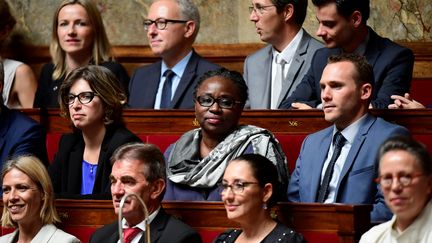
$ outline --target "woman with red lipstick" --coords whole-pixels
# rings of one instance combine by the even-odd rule
[[[52,30],[52,38],[50,46],[50,51],[52,59],[52,63],[46,64],[42,69],[38,89],[35,100],[34,106],[43,108],[50,107],[60,107],[57,99],[60,86],[68,73],[77,68],[91,64],[104,66],[113,72],[125,90],[128,88],[129,78],[127,73],[122,65],[114,61],[111,51],[111,46],[108,39],[99,10],[93,1],[89,0],[64,0],[57,9],[54,15]]]
[[[0,243],[28,243],[32,242],[45,243],[79,243],[79,239],[56,228],[55,223],[60,221],[55,208],[53,190],[51,182],[45,167],[38,158],[31,156],[20,156],[7,161],[3,166],[2,172],[3,206],[3,214],[1,219],[3,227],[16,228],[15,232],[0,237]]]
[[[227,218],[240,224],[241,229],[232,229],[220,234],[214,243],[223,242],[229,243],[234,242],[256,242],[271,243],[275,242],[292,243],[298,243],[305,242],[304,238],[299,234],[272,219],[270,213],[270,209],[280,198],[284,191],[280,186],[277,175],[277,170],[273,163],[265,157],[258,154],[245,154],[236,158],[229,163],[225,171],[220,187],[223,202],[227,212]]]
[[[379,176],[377,180],[381,187],[386,204],[394,214],[391,220],[382,224],[375,226],[363,235],[360,241],[362,243],[385,243],[389,242],[408,243],[428,243],[432,242],[432,159],[426,147],[411,138],[403,137],[397,137],[388,139],[381,147],[378,155],[379,163]]]
[[[73,70],[62,84],[59,93],[59,101],[62,115],[69,118],[74,128],[74,133],[63,135],[60,140],[58,151],[49,168],[49,172],[54,186],[54,192],[64,197],[73,197],[77,195],[88,198],[109,198],[111,194],[109,177],[112,167],[110,161],[112,153],[121,145],[132,142],[142,142],[139,138],[125,128],[122,118],[123,105],[126,101],[126,96],[117,79],[106,67],[91,65]]]
[[[205,73],[198,82],[194,92],[195,106],[195,117],[201,128],[192,130],[186,133],[174,144],[169,147],[165,152],[167,164],[167,189],[163,200],[212,201],[221,201],[220,195],[217,185],[221,180],[224,171],[229,161],[242,154],[249,153],[255,153],[263,155],[270,159],[278,168],[278,178],[283,185],[287,185],[288,181],[287,162],[280,145],[271,132],[259,127],[248,125],[239,125],[239,120],[248,96],[247,86],[241,74],[237,72],[221,69]]]

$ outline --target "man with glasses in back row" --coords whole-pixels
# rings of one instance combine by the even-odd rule
[[[246,58],[244,66],[244,77],[248,85],[250,94],[249,101],[245,106],[253,109],[277,109],[283,100],[289,96],[300,82],[310,66],[311,60],[316,50],[324,46],[308,34],[302,27],[304,21],[306,16],[308,0],[253,0],[250,9],[250,20],[255,23],[256,31],[262,41],[269,44]]]
[[[135,71],[131,79],[129,86],[129,108],[166,109],[192,109],[194,104],[192,94],[197,81],[202,74],[210,70],[215,70],[221,67],[205,60],[193,50],[192,46],[198,33],[200,24],[200,19],[198,8],[193,4],[191,0],[154,0],[150,7],[147,18],[144,21],[144,27],[146,31],[150,47],[155,55],[163,58],[160,61],[140,68]]]

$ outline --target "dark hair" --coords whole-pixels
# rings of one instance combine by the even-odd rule
[[[108,69],[102,66],[90,65],[78,68],[69,73],[60,87],[58,98],[62,115],[66,117],[70,117],[69,110],[69,105],[63,100],[68,96],[70,89],[78,80],[82,79],[88,82],[89,85],[93,92],[97,93],[103,104],[105,112],[105,116],[104,120],[106,125],[111,125],[109,124],[118,125],[123,124],[122,116],[123,106],[126,102],[126,94],[115,75]]]
[[[291,4],[293,5],[294,9],[294,19],[297,24],[301,26],[303,25],[307,12],[308,0],[272,0],[272,2],[275,6],[277,10],[278,13],[282,12],[286,5]]]
[[[146,144],[138,142],[134,142],[132,143],[128,143],[116,149],[111,158],[111,163],[114,165],[115,161],[128,159],[129,160],[136,160],[141,161],[144,166],[146,166],[145,175],[144,175],[147,181],[152,182],[156,181],[157,179],[161,179],[166,180],[166,174],[165,161],[164,157],[162,153],[156,145],[150,144]]]
[[[378,153],[378,158],[380,162],[382,158],[387,152],[400,150],[405,151],[414,156],[418,162],[423,172],[427,175],[432,175],[432,160],[430,155],[427,150],[426,146],[410,137],[396,136],[398,137],[393,137],[385,141],[381,146]]]
[[[0,30],[3,31],[8,29],[8,31],[9,31],[13,29],[16,23],[16,21],[13,15],[11,14],[9,5],[8,5],[7,1],[3,0],[0,0],[0,20],[1,18],[0,25]]]
[[[372,85],[373,88],[374,84],[374,78],[373,69],[364,56],[361,56],[357,54],[352,54],[342,53],[344,54],[330,56],[328,59],[328,64],[336,63],[345,61],[350,62],[354,65],[357,73],[357,77],[355,77],[356,84],[360,86],[361,85],[368,83]]]
[[[313,4],[317,7],[321,7],[331,3],[335,3],[336,5],[337,10],[338,14],[339,14],[346,18],[346,19],[349,18],[354,11],[358,11],[360,12],[362,16],[362,20],[365,24],[368,19],[370,14],[370,7],[369,0],[312,0]]]
[[[247,99],[248,99],[248,87],[243,77],[239,72],[235,71],[231,71],[227,69],[223,68],[220,68],[220,69],[208,71],[209,72],[204,73],[198,81],[193,94],[194,98],[198,97],[197,96],[197,92],[201,85],[204,81],[210,78],[219,76],[229,80],[233,82],[233,83],[237,88],[239,95],[240,95],[239,100],[243,105],[245,104]]]
[[[273,192],[267,204],[270,207],[276,204],[279,200],[283,194],[281,191],[282,189],[281,185],[278,179],[278,172],[276,166],[267,158],[259,154],[243,154],[236,158],[231,161],[243,161],[247,162],[250,167],[251,167],[253,176],[258,182],[261,187],[263,187],[268,183],[272,184],[273,188]]]

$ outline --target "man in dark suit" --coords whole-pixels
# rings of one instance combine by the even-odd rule
[[[176,1],[172,0],[162,0],[158,1],[154,1],[150,7],[147,18],[144,22],[144,26],[147,31],[147,35],[152,52],[163,59],[160,61],[140,68],[135,71],[131,79],[129,86],[129,108],[172,109],[192,109],[194,105],[193,98],[193,91],[199,78],[207,71],[218,69],[218,66],[205,60],[193,50],[192,46],[198,33],[200,22],[200,18],[198,8],[189,0]]]
[[[409,91],[412,75],[414,61],[414,57],[412,51],[396,44],[388,39],[378,36],[366,23],[370,13],[369,0],[312,0],[317,9],[316,16],[319,22],[319,27],[316,35],[321,36],[327,48],[320,49],[316,52],[309,70],[292,95],[281,104],[281,108],[295,108],[300,109],[321,108],[320,89],[319,82],[328,57],[342,53],[354,53],[365,56],[369,63],[373,66],[374,76],[374,88],[370,108],[387,108],[392,102],[391,95],[402,95]]]
[[[181,242],[188,243],[201,242],[200,236],[194,229],[173,217],[167,214],[161,206],[161,201],[165,192],[166,178],[166,172],[165,163],[163,155],[155,145],[138,143],[131,143],[118,148],[111,158],[113,166],[110,178],[111,182],[111,189],[112,197],[115,213],[118,214],[121,199],[127,194],[132,193],[141,198],[146,205],[149,215],[148,219],[150,226],[150,238],[152,243],[172,243]],[[132,196],[126,199],[122,211],[123,218],[121,223],[126,240],[127,231],[137,231],[135,236],[132,236],[129,242],[140,239],[136,242],[144,242],[145,236],[145,216],[138,199]],[[119,239],[118,227],[118,223],[114,222],[99,229],[94,232],[90,239],[90,243],[117,243]]]
[[[254,109],[277,109],[283,100],[289,96],[300,82],[310,66],[311,60],[315,51],[324,46],[309,35],[302,27],[305,18],[308,0],[302,0],[296,1],[288,0],[252,0],[250,20],[255,23],[256,30],[262,41],[269,44],[246,58],[244,66],[244,77],[249,88],[249,101],[245,106]]]
[[[45,165],[48,165],[48,161],[46,149],[45,136],[41,125],[24,114],[18,111],[9,110],[6,106],[3,105],[3,101],[1,95],[0,96],[0,167],[9,157],[26,154],[32,154],[39,158]],[[0,59],[0,93],[2,93],[4,81],[4,73],[3,64]]]
[[[300,202],[342,203],[353,204],[373,204],[371,215],[372,221],[380,221],[387,220],[391,217],[391,213],[385,204],[383,197],[378,185],[374,181],[377,176],[377,164],[376,155],[379,147],[387,138],[398,135],[409,135],[408,131],[403,127],[389,123],[368,113],[368,109],[373,90],[373,70],[364,57],[354,54],[343,54],[339,56],[331,56],[320,81],[321,95],[325,120],[335,124],[330,127],[312,134],[305,138],[293,173],[288,186],[288,201]]]

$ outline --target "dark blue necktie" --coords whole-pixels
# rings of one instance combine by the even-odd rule
[[[333,173],[335,164],[346,141],[346,140],[340,132],[336,132],[334,136],[334,151],[330,161],[326,169],[323,180],[320,187],[317,198],[317,202],[322,203],[325,201],[328,195],[329,190],[329,186]]]
[[[172,80],[175,75],[175,74],[172,70],[168,69],[164,72],[163,76],[165,77],[165,81],[163,86],[161,99],[160,108],[161,109],[166,109],[170,108],[171,103],[172,87]]]

